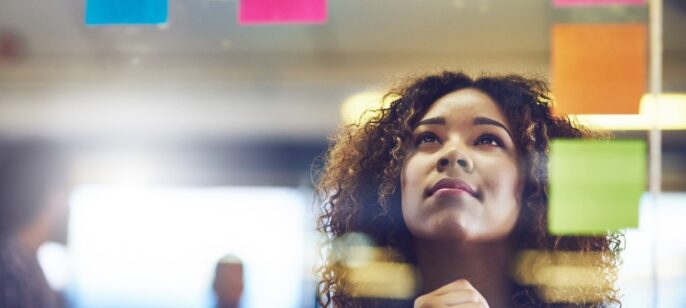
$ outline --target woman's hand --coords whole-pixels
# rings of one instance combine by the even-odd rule
[[[452,282],[430,293],[422,295],[415,300],[414,304],[414,308],[453,307],[470,307],[489,308],[488,304],[483,296],[466,280],[462,279]]]

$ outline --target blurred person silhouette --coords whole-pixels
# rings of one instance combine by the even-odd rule
[[[221,258],[217,264],[215,269],[215,273],[213,283],[213,288],[216,298],[216,308],[236,308],[240,306],[240,300],[244,289],[243,268],[242,261],[235,255],[230,254]]]
[[[328,235],[325,243],[331,252],[320,267],[320,306],[332,307],[557,307],[566,305],[547,302],[533,286],[523,284],[513,278],[510,267],[521,251],[573,252],[593,260],[592,270],[597,270],[601,288],[573,289],[585,300],[566,304],[595,307],[619,303],[617,290],[613,288],[621,247],[621,234],[609,233],[605,236],[561,236],[550,234],[547,229],[548,184],[547,159],[550,141],[554,138],[605,138],[563,117],[552,115],[548,83],[543,80],[515,75],[472,77],[460,72],[444,72],[415,78],[386,94],[393,102],[375,112],[369,121],[341,127],[333,138],[317,188],[317,193],[322,203],[322,213],[318,221],[319,230]],[[356,282],[336,253],[336,241],[353,232],[365,234],[397,262],[409,263],[418,271],[420,279],[418,292],[405,300],[396,301],[356,296]]]
[[[68,209],[67,197],[69,185],[66,155],[49,143],[37,141],[13,141],[5,144],[0,150],[0,307],[45,308],[66,306],[64,299],[48,285],[46,278],[37,258],[37,251],[43,243],[49,241],[66,245],[67,235]]]

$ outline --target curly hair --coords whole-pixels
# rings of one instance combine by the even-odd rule
[[[403,262],[416,263],[412,245],[412,237],[402,218],[400,190],[400,172],[410,144],[413,128],[435,101],[445,95],[460,89],[471,88],[479,90],[488,95],[495,101],[511,125],[513,138],[519,152],[521,170],[525,170],[521,211],[516,226],[509,239],[517,250],[533,249],[551,251],[598,252],[610,256],[601,260],[605,280],[614,285],[621,247],[621,233],[609,233],[605,236],[554,236],[547,232],[548,175],[547,170],[548,147],[552,138],[605,138],[606,136],[578,125],[567,118],[553,115],[551,111],[551,100],[547,81],[515,75],[471,77],[461,72],[442,72],[414,79],[388,92],[385,97],[394,99],[389,106],[375,110],[370,120],[341,127],[333,137],[317,182],[316,193],[322,204],[318,224],[319,231],[328,235],[326,245],[350,232],[361,232],[369,236],[378,245]],[[321,276],[319,299],[321,306],[351,307],[360,306],[361,300],[346,295],[347,286],[340,265],[330,256],[326,256],[323,265],[318,269]],[[531,287],[517,285],[512,300],[519,306],[548,306],[535,293]],[[604,303],[619,303],[616,289],[603,290],[602,298]]]

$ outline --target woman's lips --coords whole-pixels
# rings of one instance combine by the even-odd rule
[[[449,195],[458,194],[467,194],[473,197],[477,198],[477,193],[467,184],[463,181],[459,179],[453,178],[444,178],[435,184],[430,190],[429,195],[433,195],[438,193],[443,194],[451,194]]]

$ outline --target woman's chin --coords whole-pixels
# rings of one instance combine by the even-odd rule
[[[421,240],[430,242],[463,243],[480,243],[501,241],[507,238],[509,234],[507,233],[486,233],[475,230],[471,230],[463,225],[455,224],[454,225],[444,226],[430,230],[421,234],[414,234],[415,237]]]

